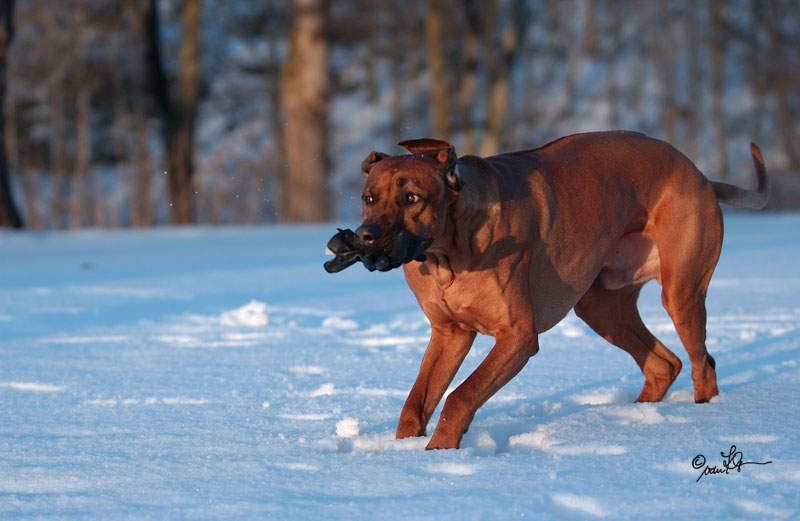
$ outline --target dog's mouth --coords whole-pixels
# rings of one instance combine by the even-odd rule
[[[433,242],[433,238],[421,238],[405,230],[400,230],[395,236],[393,240],[388,236],[373,247],[364,244],[356,238],[356,244],[364,253],[361,259],[365,267],[371,271],[388,271],[415,260],[420,262],[426,260],[425,251]]]

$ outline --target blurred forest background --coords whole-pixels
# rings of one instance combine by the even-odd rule
[[[353,218],[360,212],[361,161],[373,149],[398,154],[397,140],[429,136],[451,141],[459,154],[485,154],[538,146],[561,136],[580,131],[625,128],[668,140],[689,156],[708,177],[754,186],[748,143],[752,139],[761,146],[773,181],[773,208],[800,207],[800,2],[790,0],[229,0],[0,0],[0,93],[4,101],[0,115],[5,152],[0,159],[0,225],[44,229],[149,226],[171,223],[217,224],[314,221]]]

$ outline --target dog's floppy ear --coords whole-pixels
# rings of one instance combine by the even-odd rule
[[[427,138],[421,139],[405,140],[398,143],[398,145],[406,149],[413,154],[426,155],[430,156],[442,149],[449,149],[454,150],[454,146],[445,141]]]
[[[413,154],[423,155],[431,158],[442,164],[442,170],[445,175],[445,181],[447,186],[452,190],[457,191],[461,189],[462,185],[456,168],[457,156],[453,145],[445,141],[426,138],[421,139],[400,141],[398,145],[405,148]]]
[[[361,166],[362,172],[366,177],[372,168],[375,164],[388,156],[387,154],[375,151],[372,151],[368,157],[363,161]]]

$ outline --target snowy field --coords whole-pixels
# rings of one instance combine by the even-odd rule
[[[716,359],[721,395],[708,404],[693,404],[689,362],[662,307],[656,283],[647,286],[641,298],[642,315],[658,337],[682,359],[685,368],[662,404],[633,404],[644,380],[629,355],[605,343],[573,315],[541,338],[541,351],[517,377],[478,412],[460,450],[425,452],[423,439],[392,441],[396,422],[427,343],[429,327],[399,272],[369,273],[358,265],[334,276],[323,272],[324,247],[335,226],[56,233],[0,233],[0,519],[274,519],[278,520],[663,519],[799,519],[800,510],[800,214],[728,215],[722,257],[709,291],[708,347]],[[748,462],[773,462],[702,477],[691,461],[700,453],[718,469],[732,444]],[[455,382],[474,369],[491,346],[491,339],[479,338]]]

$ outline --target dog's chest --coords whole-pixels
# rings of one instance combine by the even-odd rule
[[[509,303],[498,280],[485,272],[456,272],[439,264],[427,263],[412,276],[407,273],[407,280],[411,289],[415,294],[423,310],[432,324],[446,324],[455,322],[464,326],[468,329],[491,335],[497,323],[507,323],[510,314]]]

